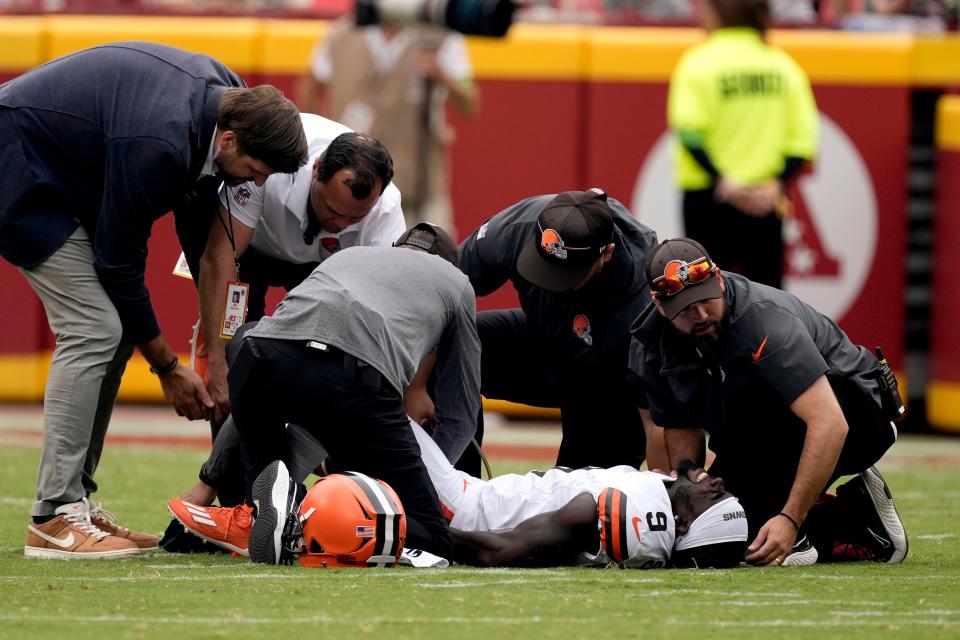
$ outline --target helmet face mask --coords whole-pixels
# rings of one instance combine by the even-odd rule
[[[360,473],[347,472],[321,477],[308,492],[300,507],[303,532],[303,549],[299,557],[301,565],[312,567],[353,567],[396,566],[404,545],[406,533],[406,522],[403,508],[395,492],[385,483]]]

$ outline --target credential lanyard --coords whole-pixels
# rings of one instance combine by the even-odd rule
[[[240,281],[240,266],[236,248],[235,235],[232,224],[232,208],[230,202],[232,198],[232,190],[225,182],[223,186],[229,190],[226,198],[228,214],[226,223],[221,217],[219,205],[217,209],[217,217],[226,234],[233,253],[235,273],[235,278],[227,282],[226,298],[220,334],[221,338],[228,339],[232,338],[238,329],[245,321],[247,310],[247,302],[249,290],[249,284]]]

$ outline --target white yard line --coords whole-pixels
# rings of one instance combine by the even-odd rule
[[[62,582],[135,582],[188,581],[206,581],[211,580],[222,581],[226,579],[241,580],[256,579],[260,580],[265,579],[287,580],[305,577],[301,574],[261,573],[249,574],[241,573],[230,575],[210,575],[198,576],[194,575],[176,576],[151,575],[135,576],[29,576],[25,575],[17,576],[0,576],[0,582],[7,581],[36,581],[53,583]]]
[[[288,625],[325,623],[355,626],[359,623],[354,616],[346,615],[342,616],[318,615],[299,617],[231,617],[228,622],[221,616],[200,617],[194,616],[139,616],[117,615],[77,616],[66,614],[49,615],[11,614],[0,614],[0,621],[12,622],[65,623],[112,623],[214,625],[218,627],[240,625]],[[764,620],[760,621],[718,620],[707,622],[697,619],[674,619],[663,621],[667,626],[685,626],[734,628],[743,627],[788,627],[819,628],[869,626],[881,627],[901,625],[951,627],[960,626],[960,620],[920,619],[902,614],[893,614],[884,619],[870,620]],[[475,616],[416,617],[405,616],[401,617],[364,617],[363,626],[382,624],[409,624],[424,627],[453,624],[529,625],[548,622],[564,624],[595,625],[602,621],[601,617],[562,618],[535,616],[512,617],[498,616]]]

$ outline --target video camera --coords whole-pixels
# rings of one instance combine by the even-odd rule
[[[377,25],[385,22],[397,25],[407,25],[420,23],[438,25],[468,35],[503,37],[510,27],[516,6],[513,0],[356,0],[356,24],[360,26]]]

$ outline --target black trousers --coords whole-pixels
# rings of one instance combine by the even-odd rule
[[[598,371],[594,369],[579,371],[575,377],[570,376],[573,367],[561,374],[552,369],[556,359],[564,359],[564,354],[551,353],[528,331],[525,313],[520,309],[481,311],[477,316],[478,334],[482,344],[481,371],[481,392],[487,398],[504,400],[542,407],[559,408],[561,412],[562,440],[556,464],[573,468],[592,466],[606,467],[622,464],[639,466],[645,458],[645,436],[641,419],[626,382],[625,370]],[[480,476],[479,458],[471,446],[457,466],[474,475]],[[481,441],[483,433],[481,412],[476,438]]]
[[[750,216],[727,204],[715,201],[712,190],[684,191],[683,198],[683,212],[686,235],[704,246],[715,263],[722,269],[739,273],[751,280],[782,289],[784,256],[781,219],[773,212],[761,217]]]
[[[248,307],[246,319],[248,324],[257,322],[265,315],[266,297],[270,286],[282,286],[287,292],[297,286],[312,273],[319,263],[308,263],[302,264],[287,262],[261,254],[249,246],[240,259],[240,280],[249,284],[247,303]],[[212,440],[215,446],[222,425],[210,420]],[[199,271],[194,272],[195,281],[199,282]]]
[[[711,431],[710,448],[717,454],[709,473],[723,478],[727,489],[738,497],[747,514],[751,540],[766,521],[781,511],[787,500],[797,472],[806,434],[806,426],[779,397],[775,391],[757,378],[728,375],[723,387],[722,411],[723,421],[722,431],[714,436]],[[859,473],[878,461],[896,439],[892,424],[881,417],[879,406],[851,382],[828,375],[828,379],[847,421],[849,430],[833,475],[823,490],[839,477]]]
[[[210,421],[213,437],[213,442],[210,454],[201,467],[198,479],[217,490],[217,498],[221,507],[233,507],[245,500],[243,465],[240,450],[240,441],[232,415],[228,417],[222,424]],[[243,344],[243,336],[257,325],[255,321],[245,323],[237,331],[233,339],[229,341],[226,347],[227,366],[232,367]]]
[[[382,480],[391,486],[400,498],[407,517],[407,546],[426,550],[446,558],[452,558],[453,545],[447,522],[444,517],[404,409],[401,395],[389,385],[378,371],[353,357],[333,349],[326,351],[309,348],[303,343],[247,337],[229,374],[231,409],[241,443],[246,495],[250,495],[253,482],[267,464],[276,458],[289,462],[285,425],[290,422],[302,426],[324,445],[339,471],[350,470],[360,472]]]

